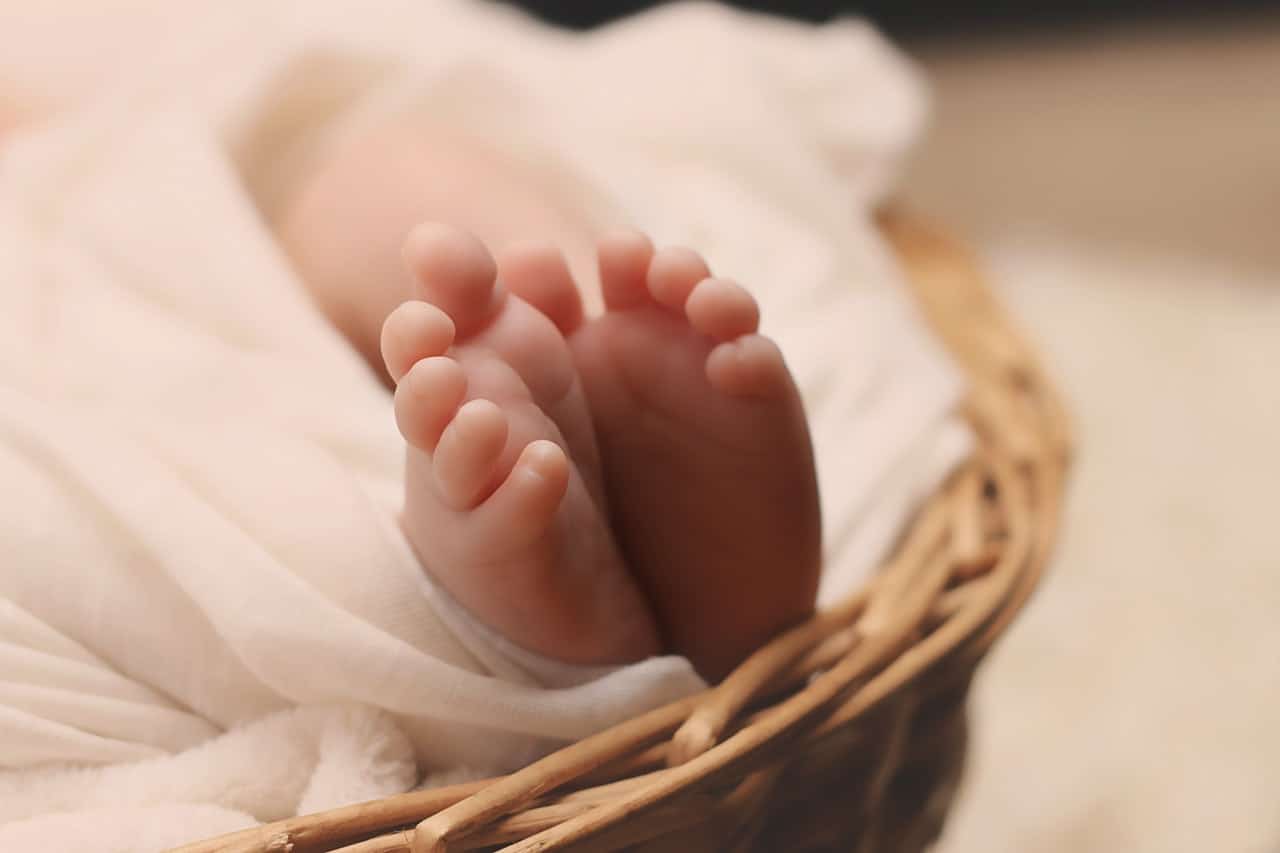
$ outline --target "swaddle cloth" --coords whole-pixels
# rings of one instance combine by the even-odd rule
[[[578,37],[551,30],[505,8],[448,2],[274,2],[156,10],[157,39],[77,80],[93,89],[56,92],[60,115],[8,140],[0,167],[0,850],[94,838],[93,849],[148,850],[248,824],[466,776],[507,771],[549,750],[702,687],[687,661],[669,656],[622,668],[573,668],[526,653],[479,626],[424,577],[398,527],[404,456],[385,388],[317,311],[272,237],[269,217],[329,143],[389,114],[407,111],[498,144],[590,206],[592,216],[702,248],[718,272],[749,282],[798,379],[813,422],[830,559],[821,597],[830,601],[867,575],[919,501],[967,450],[968,435],[952,414],[961,381],[913,314],[869,216],[923,117],[923,97],[912,71],[871,29],[852,21],[814,29],[700,5],[676,6]],[[8,57],[0,73],[35,92],[42,72]]]

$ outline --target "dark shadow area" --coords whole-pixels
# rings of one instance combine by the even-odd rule
[[[1265,10],[1280,11],[1278,0],[1222,0],[1216,3],[1203,0],[1166,0],[1162,2],[1109,2],[1105,0],[1042,0],[1038,2],[1013,2],[1009,0],[969,0],[962,2],[873,0],[869,2],[839,2],[835,0],[801,0],[792,3],[781,0],[739,0],[731,5],[809,20],[823,20],[847,13],[869,17],[891,36],[901,39],[977,33],[1030,31],[1126,23],[1181,21],[1237,15]],[[591,27],[659,4],[642,0],[518,0],[514,3],[549,21],[573,28]]]

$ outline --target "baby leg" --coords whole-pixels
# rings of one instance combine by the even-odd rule
[[[278,236],[320,309],[376,371],[383,372],[378,342],[384,320],[397,306],[414,295],[414,283],[400,256],[405,237],[414,226],[425,221],[446,222],[474,235],[497,254],[500,267],[504,266],[503,249],[517,242],[545,241],[565,249],[574,268],[590,267],[593,249],[591,231],[569,201],[559,197],[537,175],[483,144],[449,133],[404,122],[375,129],[336,148],[283,208],[276,225]]]

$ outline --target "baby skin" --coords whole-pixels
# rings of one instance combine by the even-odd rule
[[[362,355],[394,380],[395,416],[408,451],[403,528],[426,572],[483,623],[523,648],[563,661],[584,664],[625,663],[659,653],[683,653],[708,679],[719,679],[760,644],[813,611],[819,567],[820,523],[811,443],[797,390],[775,344],[758,333],[758,305],[741,286],[713,275],[701,257],[685,248],[656,249],[639,233],[616,233],[594,242],[571,204],[549,198],[546,185],[479,144],[412,127],[392,127],[355,142],[332,157],[277,221],[281,241],[321,309]],[[593,249],[604,311],[588,318],[571,268],[588,275]],[[469,232],[429,221],[459,223],[502,249],[496,255]],[[549,236],[553,242],[517,242],[521,235]]]
[[[409,448],[403,527],[429,573],[479,620],[524,648],[564,661],[595,664],[634,661],[665,650],[686,654],[705,677],[719,678],[767,638],[811,613],[816,590],[819,520],[810,440],[797,391],[775,343],[759,335],[757,304],[739,284],[713,276],[701,257],[686,249],[655,250],[643,235],[622,232],[602,239],[597,248],[604,313],[588,320],[564,256],[549,245],[519,244],[495,259],[475,237],[444,225],[421,225],[410,234],[403,253],[418,292],[392,312],[382,328],[382,356],[395,384],[395,414]]]

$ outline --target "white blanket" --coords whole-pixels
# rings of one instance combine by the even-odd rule
[[[469,774],[499,772],[701,686],[686,661],[669,657],[615,670],[572,668],[530,656],[475,625],[425,580],[397,527],[403,460],[385,389],[312,306],[264,222],[334,135],[407,109],[507,144],[528,163],[596,200],[599,215],[704,249],[716,270],[750,282],[801,383],[814,422],[830,559],[822,599],[844,593],[876,563],[914,505],[967,449],[967,435],[950,414],[961,383],[912,314],[868,218],[924,113],[914,74],[870,29],[852,21],[815,29],[694,6],[675,7],[583,37],[566,37],[500,8],[440,2],[280,2],[157,9],[119,37],[120,55],[49,71],[48,55],[29,49],[44,21],[33,11],[0,36],[0,101],[58,105],[58,119],[10,138],[0,157],[0,849],[152,850],[217,832]],[[114,38],[105,17],[90,35],[99,45]]]

